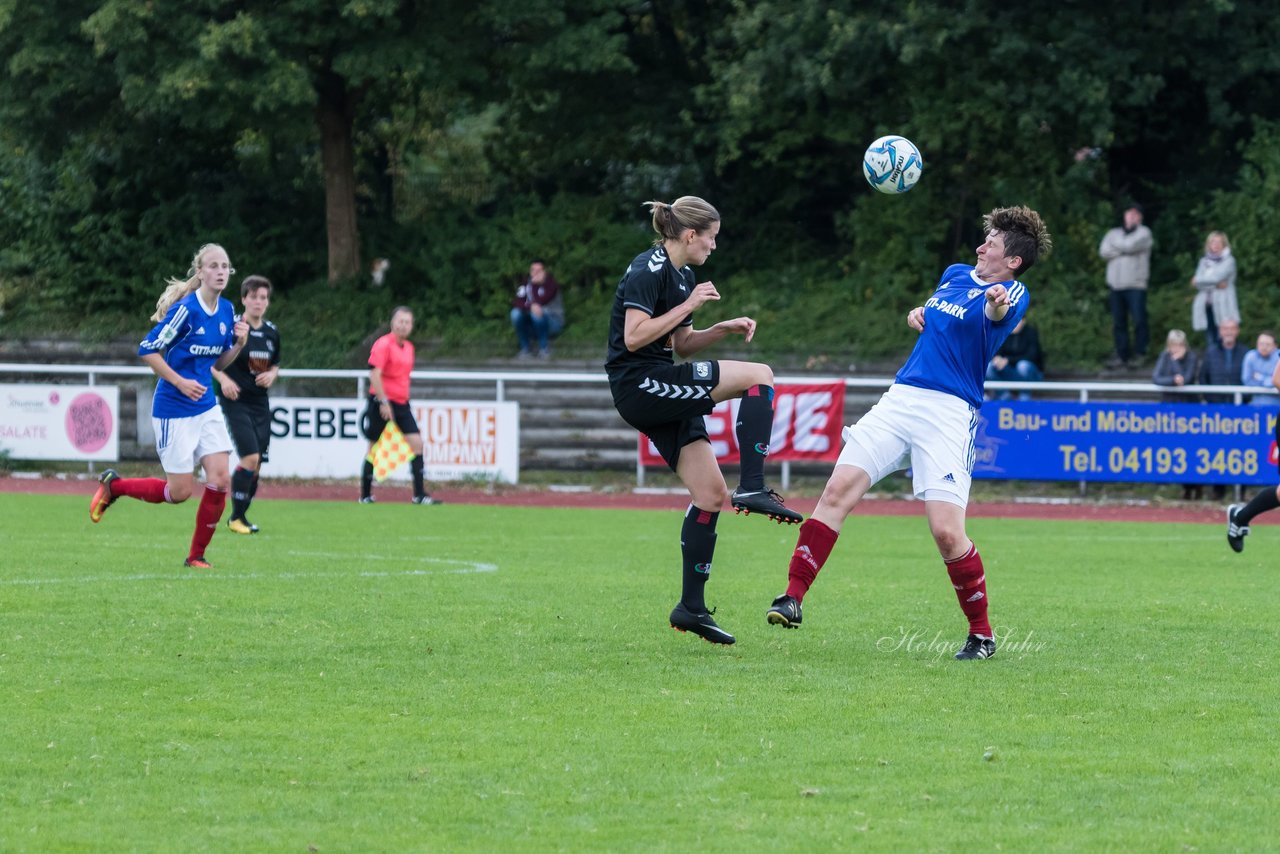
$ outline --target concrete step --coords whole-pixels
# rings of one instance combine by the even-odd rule
[[[637,447],[637,432],[629,427],[618,429],[578,429],[573,427],[552,429],[521,426],[520,439],[522,449],[527,447],[571,449],[578,448],[585,451],[589,449]]]
[[[622,471],[634,469],[636,460],[635,448],[633,446],[626,450],[618,449],[603,449],[593,450],[550,448],[539,448],[527,455],[522,450],[521,459],[522,466],[533,468],[597,470]]]

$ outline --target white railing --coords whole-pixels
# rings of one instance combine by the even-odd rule
[[[1069,381],[1011,382],[990,381],[985,386],[988,391],[1036,391],[1054,396],[1075,395],[1081,403],[1089,402],[1092,396],[1186,394],[1230,395],[1234,404],[1241,404],[1246,395],[1277,394],[1275,389],[1246,386],[1210,386],[1194,385],[1171,387],[1135,382],[1083,382]],[[411,375],[414,380],[446,382],[491,382],[495,383],[494,400],[504,402],[507,382],[578,384],[600,384],[609,381],[603,372],[448,370],[414,370]],[[47,365],[27,363],[0,363],[0,378],[7,374],[50,376],[55,375],[86,376],[89,385],[97,384],[100,378],[117,377],[154,377],[152,370],[144,366],[85,365]],[[281,369],[280,379],[345,379],[353,381],[356,399],[364,399],[369,371],[357,369],[290,369]],[[805,375],[793,377],[781,376],[775,378],[776,383],[808,383],[843,382],[846,389],[885,390],[893,383],[893,377],[853,378]],[[790,464],[784,461],[781,465],[782,486],[786,488],[790,480]],[[637,454],[637,484],[644,485],[644,471]]]
[[[1194,385],[1171,387],[1139,382],[1060,381],[1012,382],[989,381],[984,386],[990,391],[1040,391],[1059,396],[1065,393],[1078,395],[1080,402],[1088,402],[1092,393],[1112,394],[1231,394],[1234,403],[1241,404],[1245,395],[1277,394],[1276,389],[1247,386],[1214,386]],[[495,401],[505,400],[505,384],[510,381],[597,384],[608,382],[604,372],[449,370],[414,370],[412,379],[426,381],[463,382],[483,381],[495,383]],[[86,376],[88,385],[95,385],[100,377],[155,377],[150,368],[142,366],[87,365],[47,365],[28,363],[0,363],[0,374],[55,375]],[[364,398],[368,374],[368,369],[289,369],[280,371],[281,379],[348,379],[354,381],[356,398]],[[847,389],[883,390],[893,383],[893,377],[858,378],[803,375],[791,377],[777,376],[777,383],[812,383],[843,382]]]

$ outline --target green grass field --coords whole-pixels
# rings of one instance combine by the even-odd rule
[[[766,625],[763,612],[782,587],[795,532],[754,518],[723,517],[709,599],[739,644],[720,648],[668,629],[665,617],[678,596],[678,512],[258,502],[256,538],[218,533],[209,552],[213,573],[182,568],[194,510],[120,501],[97,527],[87,521],[87,498],[0,495],[0,850],[498,851],[982,850],[1255,850],[1276,845],[1280,693],[1274,669],[1280,640],[1275,528],[1256,528],[1244,556],[1227,551],[1221,526],[974,520],[969,530],[983,551],[1002,650],[985,663],[950,660],[966,628],[922,518],[857,518],[805,602],[805,626],[793,632]]]

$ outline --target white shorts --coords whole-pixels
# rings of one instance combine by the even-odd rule
[[[165,472],[175,474],[191,474],[204,456],[215,453],[231,451],[233,446],[227,430],[221,409],[215,406],[200,415],[181,418],[153,418],[157,452]]]
[[[911,467],[914,496],[923,500],[939,500],[966,507],[968,503],[975,452],[975,435],[978,419],[978,411],[961,398],[942,392],[894,383],[873,408],[856,423],[843,429],[845,444],[836,464],[857,466],[867,472],[873,485],[892,472]]]

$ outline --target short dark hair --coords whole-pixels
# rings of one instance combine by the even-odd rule
[[[266,278],[259,275],[250,275],[245,278],[242,283],[241,293],[242,299],[261,289],[266,288],[269,297],[273,292],[273,284]]]
[[[1052,250],[1052,238],[1039,214],[1025,205],[994,209],[983,218],[984,233],[999,231],[1003,237],[1005,257],[1019,257],[1023,263],[1013,271],[1020,276],[1033,265],[1042,254],[1046,255]]]

